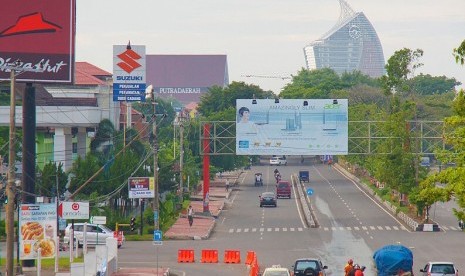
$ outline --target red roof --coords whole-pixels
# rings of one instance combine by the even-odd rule
[[[85,62],[75,62],[75,85],[106,85],[105,81],[97,77],[106,77],[111,78],[112,74],[89,63]]]

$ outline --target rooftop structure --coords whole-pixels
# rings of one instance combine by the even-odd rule
[[[341,9],[340,17],[336,25],[320,38],[304,47],[304,52],[307,69],[313,69],[330,68],[340,74],[357,70],[371,77],[379,77],[385,74],[384,67],[385,63],[382,46],[380,41],[374,28],[363,12],[354,12],[345,0],[339,0]]]

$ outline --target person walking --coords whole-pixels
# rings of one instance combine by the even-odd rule
[[[353,269],[353,260],[351,259],[350,258],[344,268],[345,276],[348,276],[349,272]]]
[[[193,209],[191,205],[190,205],[188,209],[187,215],[188,215],[189,226],[192,227],[193,221],[194,210]]]
[[[229,182],[229,179],[226,179],[226,186],[225,184],[226,192],[230,191],[229,190],[230,184]]]

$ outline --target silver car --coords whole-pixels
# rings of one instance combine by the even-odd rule
[[[449,276],[447,275],[454,276],[458,276],[458,271],[455,266],[452,262],[428,262],[424,267],[424,268],[419,271],[423,273],[423,276]]]
[[[106,242],[106,238],[110,237],[114,237],[113,231],[108,228],[104,225],[96,224],[92,224],[88,223],[87,225],[86,234],[87,244],[90,245],[102,244],[103,246]],[[77,240],[79,246],[82,246],[84,243],[84,223],[74,223],[74,239]],[[70,230],[72,225],[69,223],[65,230],[65,234],[64,241],[65,243],[69,243],[70,237]],[[118,244],[118,248],[122,245]]]

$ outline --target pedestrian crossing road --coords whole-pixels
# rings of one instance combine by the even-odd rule
[[[364,226],[342,227],[326,227],[322,226],[322,227],[317,228],[324,231],[406,231],[407,229],[403,226]],[[303,232],[305,228],[301,227],[263,227],[259,228],[230,228],[228,232],[232,234],[235,233],[254,233],[259,232],[257,233],[264,232]],[[459,228],[454,226],[440,226],[441,230],[446,231],[463,231]]]

